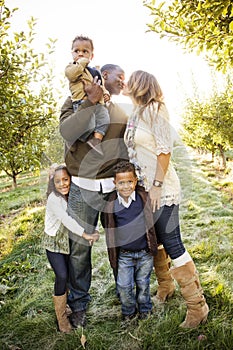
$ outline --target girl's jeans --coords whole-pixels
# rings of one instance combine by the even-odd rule
[[[56,296],[60,296],[66,293],[67,289],[68,271],[68,260],[69,256],[65,254],[52,252],[48,250],[46,250],[47,257],[50,264],[53,269],[55,274],[54,295]]]
[[[138,252],[120,251],[118,263],[117,289],[119,293],[122,306],[122,315],[125,316],[132,315],[136,312],[138,307],[139,313],[150,312],[152,308],[152,305],[150,295],[150,276],[152,271],[153,265],[153,257],[148,253],[144,249]]]
[[[171,258],[171,259],[175,259],[182,255],[186,251],[182,241],[180,232],[179,217],[179,206],[175,205],[167,206],[165,205],[155,212],[154,215],[155,227],[158,243],[162,243],[167,253]]]

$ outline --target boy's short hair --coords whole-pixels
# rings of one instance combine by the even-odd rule
[[[121,161],[115,165],[113,169],[114,177],[115,178],[116,178],[116,174],[121,173],[132,172],[136,178],[137,176],[135,170],[135,168],[133,164],[128,161]]]

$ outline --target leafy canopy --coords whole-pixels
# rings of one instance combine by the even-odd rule
[[[165,36],[171,40],[180,43],[188,51],[194,50],[198,53],[203,52],[206,56],[210,64],[214,65],[216,69],[225,72],[229,66],[233,67],[233,5],[232,0],[175,0],[160,2],[162,1],[151,0],[149,1],[145,0],[144,5],[151,11],[151,15],[153,19],[152,23],[147,24],[150,31],[158,32],[161,38]]]
[[[186,105],[184,109],[181,135],[183,140],[187,145],[199,150],[210,151],[214,154],[220,152],[223,162],[223,166],[226,167],[225,156],[225,151],[233,147],[233,126],[232,122],[233,118],[233,109],[232,100],[233,82],[231,76],[226,76],[224,90],[219,92],[213,85],[213,91],[209,99],[203,102],[198,94],[193,98],[188,98],[186,101]]]
[[[49,63],[46,59],[44,53],[36,53],[32,46],[35,35],[35,19],[31,18],[28,22],[28,33],[21,32],[12,34],[12,39],[9,34],[10,24],[9,20],[16,8],[11,11],[4,6],[4,1],[1,1],[1,12],[0,23],[1,27],[0,42],[0,93],[1,97],[0,114],[0,169],[6,172],[13,180],[16,186],[16,176],[23,171],[38,169],[40,166],[40,160],[46,145],[46,142],[56,121],[56,102],[54,96],[54,90],[52,84],[53,77]],[[55,40],[50,39],[47,45],[47,57],[53,53]]]

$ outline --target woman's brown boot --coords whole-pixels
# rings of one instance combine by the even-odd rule
[[[154,270],[157,278],[158,286],[156,295],[152,298],[155,303],[163,303],[165,302],[167,298],[171,297],[174,293],[175,289],[175,285],[170,271],[170,264],[171,260],[167,253],[166,252],[163,246],[159,246],[158,248],[158,252],[156,256],[154,256]]]
[[[54,305],[55,307],[55,311],[58,323],[59,330],[64,333],[70,333],[72,329],[72,327],[67,316],[66,312],[67,298],[67,294],[65,293],[64,295],[58,296],[53,296]]]
[[[201,323],[206,322],[209,310],[209,308],[206,302],[200,283],[197,271],[194,262],[190,261],[184,265],[176,268],[172,268],[171,271],[172,275],[179,285],[181,289],[181,293],[186,303],[187,307],[187,311],[185,320],[180,325],[180,327],[185,328],[193,328],[197,327]]]

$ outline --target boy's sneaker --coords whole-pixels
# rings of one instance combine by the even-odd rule
[[[104,155],[102,150],[101,147],[102,149],[101,144],[101,140],[97,138],[94,137],[90,138],[87,142],[87,144],[99,154],[103,156]]]
[[[84,327],[86,326],[86,310],[79,310],[81,311],[76,311],[74,312],[69,316],[70,322],[73,327],[73,328]]]

